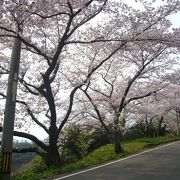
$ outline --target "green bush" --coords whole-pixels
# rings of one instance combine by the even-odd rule
[[[88,153],[88,149],[91,139],[89,132],[81,127],[82,126],[76,125],[72,125],[70,126],[64,130],[63,135],[61,135],[60,140],[63,143],[61,151],[62,158],[66,159],[64,160],[70,162],[74,161],[78,159],[82,159]]]
[[[110,143],[110,141],[109,137],[103,128],[96,129],[92,128],[85,128],[79,125],[74,125],[69,126],[65,129],[64,130],[60,137],[60,141],[62,144],[61,150],[60,151],[61,155],[65,162],[71,162],[81,159],[94,150],[103,145]]]

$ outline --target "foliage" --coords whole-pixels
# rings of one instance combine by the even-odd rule
[[[60,137],[61,147],[60,149],[61,155],[65,162],[70,162],[74,161],[78,159],[81,159],[89,153],[101,146],[106,144],[110,143],[109,137],[108,136],[104,130],[104,129],[100,127],[96,129],[92,127],[85,127],[81,125],[75,124],[73,124],[64,129],[63,133]]]
[[[140,129],[137,123],[136,125],[134,125],[128,129],[124,135],[123,136],[123,140],[131,140],[145,137],[144,134]]]
[[[91,153],[85,157],[83,159],[76,162],[64,164],[63,166],[51,168],[45,171],[40,170],[39,172],[31,169],[38,169],[37,165],[38,166],[42,167],[42,163],[38,165],[37,160],[34,166],[34,162],[25,169],[14,176],[13,180],[23,180],[25,179],[30,180],[34,178],[35,180],[39,178],[39,180],[44,178],[47,177],[53,176],[65,173],[69,173],[75,170],[78,170],[84,168],[90,167],[92,166],[101,164],[108,161],[122,158],[132,154],[137,153],[154,145],[158,145],[163,143],[172,142],[170,141],[180,140],[180,137],[174,136],[164,136],[166,137],[149,138],[145,138],[123,142],[123,146],[124,152],[120,154],[116,154],[114,151],[113,145],[111,144],[106,145],[99,148],[95,150]]]
[[[60,136],[60,141],[63,142],[62,147],[61,153],[63,158],[65,158],[65,161],[71,161],[83,158],[88,152],[88,148],[91,142],[91,136],[87,130],[83,128],[79,125],[71,125],[64,129],[63,133],[64,134]]]

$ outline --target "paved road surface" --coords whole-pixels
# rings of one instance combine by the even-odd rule
[[[82,172],[65,176],[60,178],[55,179],[58,180],[62,180],[60,179],[69,180],[180,180],[180,142],[176,142],[164,146],[159,148],[159,147],[152,150],[141,153],[138,155],[133,156],[129,158],[126,158],[117,162],[90,170],[86,170],[85,172]]]

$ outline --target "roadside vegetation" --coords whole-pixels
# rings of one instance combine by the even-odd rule
[[[104,145],[94,150],[86,156],[79,160],[77,160],[73,162],[68,162],[66,163],[62,166],[53,167],[49,169],[46,168],[45,164],[41,158],[37,157],[34,159],[20,170],[15,173],[13,177],[14,180],[38,180],[47,178],[66,173],[71,173],[75,171],[80,170],[102,164],[110,161],[115,160],[126,157],[133,154],[143,151],[149,148],[154,147],[158,145],[178,140],[180,140],[180,137],[171,135],[167,136],[159,137],[150,137],[142,138],[134,140],[126,140],[122,142],[123,152],[119,154],[115,153],[113,144],[110,144]]]

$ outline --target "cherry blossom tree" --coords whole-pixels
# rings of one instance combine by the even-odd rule
[[[23,43],[22,49],[27,54],[25,58],[31,58],[28,62],[30,66],[28,66],[26,59],[22,64],[19,80],[21,84],[19,88],[21,89],[18,95],[20,99],[16,101],[19,103],[19,113],[23,114],[24,110],[26,113],[22,119],[28,114],[33,122],[44,130],[48,134],[49,138],[48,145],[39,140],[38,138],[28,133],[15,131],[13,135],[23,137],[31,140],[38,145],[39,148],[18,150],[23,152],[30,151],[34,151],[39,154],[44,158],[47,165],[49,166],[61,163],[60,156],[58,152],[58,145],[57,141],[59,134],[67,121],[71,112],[74,94],[87,80],[87,78],[94,72],[89,72],[88,76],[79,84],[71,88],[69,95],[69,102],[65,113],[63,119],[58,122],[55,98],[57,94],[59,83],[55,79],[58,75],[58,71],[65,52],[70,44],[69,40],[73,37],[77,36],[83,26],[100,13],[106,5],[107,0],[101,1],[88,0],[86,1],[39,1],[35,2],[31,1],[14,1],[12,2],[7,0],[2,3],[2,13],[0,21],[1,34],[0,32],[1,42],[6,41],[11,45],[11,38],[14,37],[19,38]],[[45,112],[44,120],[40,120],[37,114]],[[20,128],[23,123],[27,124],[26,120],[23,122],[17,122],[17,124]],[[39,108],[36,104],[36,100],[42,107]],[[33,76],[30,75],[33,71]],[[6,95],[0,94],[4,97]]]
[[[124,125],[123,118],[124,120],[124,110],[127,110],[127,106],[135,106],[138,101],[144,98],[154,95],[160,91],[168,85],[163,80],[159,80],[159,77],[173,65],[177,63],[174,58],[170,58],[170,54],[174,51],[165,45],[154,43],[143,43],[139,42],[137,43],[132,43],[130,47],[116,54],[111,60],[104,64],[98,72],[94,74],[86,87],[82,87],[81,89],[84,93],[94,109],[95,115],[90,108],[90,111],[86,106],[87,112],[84,113],[93,116],[90,118],[99,120],[102,125],[106,131],[109,135],[112,142],[115,146],[115,152],[119,153],[123,150],[119,142],[120,142]]]
[[[96,78],[100,77],[112,92],[114,98],[114,83],[118,84],[124,75],[128,80],[121,92],[120,99],[117,99],[117,104],[113,104],[114,110],[114,141],[116,145],[118,141],[116,134],[120,130],[116,130],[121,113],[125,106],[134,100],[148,96],[158,90],[153,88],[148,92],[142,92],[142,96],[129,96],[132,90],[132,95],[135,93],[132,87],[138,77],[145,73],[146,69],[161,53],[167,45],[173,47],[178,45],[178,30],[169,33],[168,29],[171,25],[169,20],[165,18],[176,12],[180,6],[178,1],[173,1],[164,6],[157,9],[153,8],[151,4],[143,0],[140,1],[143,6],[143,10],[137,10],[124,3],[120,2],[104,0],[64,0],[60,1],[56,0],[46,0],[30,1],[24,0],[6,0],[1,1],[0,12],[0,49],[2,64],[0,67],[1,77],[1,97],[6,99],[5,89],[8,70],[9,48],[12,48],[12,38],[18,38],[23,42],[22,51],[22,58],[19,79],[19,87],[17,105],[17,121],[15,122],[16,128],[14,135],[26,138],[33,141],[38,147],[29,149],[13,150],[17,152],[35,152],[41,155],[44,159],[47,165],[50,166],[62,163],[60,155],[58,151],[59,146],[58,137],[66,124],[69,121],[75,116],[73,104],[79,101],[73,98],[80,88],[86,93],[91,86],[92,78]],[[110,65],[116,55],[116,62],[118,56],[122,56],[124,60],[130,51],[134,52],[133,46],[138,47],[138,42],[141,47],[145,46],[145,51],[151,52],[154,56],[146,59],[146,53],[139,63],[134,63],[132,74],[128,77],[127,73],[122,75],[120,79],[115,76],[110,76],[107,66],[112,70]],[[48,136],[48,143],[43,142],[35,136],[29,133],[20,131],[21,128],[31,126],[31,124],[41,127]],[[153,42],[153,44],[160,52],[148,49],[149,42]],[[121,151],[121,148],[117,145],[117,151]],[[91,91],[95,90],[97,94],[96,90],[93,86]],[[131,67],[126,69],[131,72]],[[104,75],[104,67],[106,71]],[[1,132],[3,127],[0,127]]]

